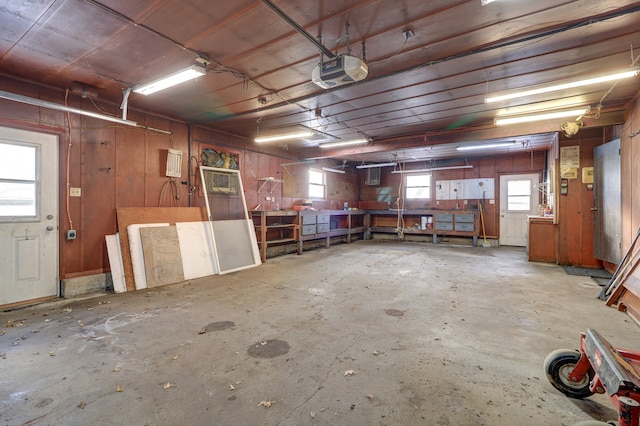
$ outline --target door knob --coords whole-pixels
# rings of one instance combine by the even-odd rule
[[[597,211],[598,210],[597,207],[594,207],[589,210],[593,211]]]
[[[52,231],[54,230],[54,226],[49,225],[49,226],[46,227],[47,232],[48,231]]]

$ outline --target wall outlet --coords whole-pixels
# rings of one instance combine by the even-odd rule
[[[77,236],[77,234],[76,230],[67,230],[66,237],[67,240],[75,240]]]
[[[70,187],[69,190],[69,195],[72,197],[81,197],[81,188],[77,187]]]

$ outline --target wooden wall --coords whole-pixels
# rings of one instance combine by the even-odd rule
[[[58,161],[60,170],[59,189],[59,269],[60,279],[109,272],[109,265],[104,237],[117,231],[116,209],[120,207],[193,206],[205,206],[196,165],[200,164],[202,148],[210,148],[238,154],[247,205],[250,210],[261,203],[263,209],[271,210],[291,208],[307,197],[302,194],[283,194],[283,185],[278,185],[271,194],[269,183],[258,193],[264,177],[283,179],[285,175],[293,182],[307,182],[307,166],[288,167],[289,175],[281,165],[298,161],[292,155],[278,147],[263,145],[198,126],[190,128],[189,124],[130,109],[127,117],[141,125],[171,133],[156,132],[72,114],[69,127],[67,113],[0,99],[0,125],[56,134],[59,138],[59,158],[42,161]],[[342,208],[344,201],[353,206],[357,205],[358,175],[354,172],[342,174],[328,173],[329,200],[313,203],[316,208]],[[40,85],[0,77],[0,90],[45,100],[63,105],[65,101],[65,92]],[[165,172],[167,151],[170,147],[183,152],[182,177],[176,179],[177,199],[171,191]],[[121,117],[119,106],[96,100],[100,110],[89,100],[70,94],[67,99],[68,105],[85,110]],[[67,215],[66,182],[67,153],[69,156],[69,187],[81,187],[82,197],[69,197]],[[217,210],[228,208],[229,197],[219,197],[212,202]],[[66,231],[72,227],[78,231],[76,240],[65,241]],[[267,201],[266,196],[273,196],[275,201]],[[161,199],[164,187],[166,195]]]
[[[432,172],[432,183],[438,180],[470,179],[479,178],[493,178],[495,182],[495,204],[491,204],[487,199],[484,205],[485,227],[488,238],[499,238],[499,209],[500,205],[499,194],[500,175],[534,173],[542,174],[544,167],[544,152],[537,152],[516,154],[499,157],[488,157],[468,158],[469,164],[474,165],[473,169],[460,169],[436,171]],[[360,181],[360,193],[365,205],[376,202],[372,207],[383,208],[397,208],[398,192],[400,181],[402,174],[391,174],[392,168],[383,168],[380,186],[369,186],[365,184],[366,171],[361,172]],[[448,200],[436,201],[435,196],[435,188],[432,188],[431,200],[409,200],[405,202],[404,209],[417,209],[421,208],[450,210],[455,209],[455,200]],[[478,200],[469,200],[466,207],[459,202],[459,209],[467,208],[478,209]]]
[[[291,154],[277,147],[261,146],[249,141],[200,127],[138,111],[129,110],[129,118],[143,125],[167,131],[172,135],[117,124],[72,114],[70,131],[66,113],[0,99],[0,125],[57,134],[60,139],[59,158],[43,161],[59,161],[60,171],[59,250],[61,279],[109,271],[104,236],[117,231],[116,211],[117,207],[190,206],[204,206],[197,170],[202,149],[209,147],[238,154],[248,208],[285,209],[301,204],[306,197],[308,165],[281,165],[298,161]],[[599,263],[592,257],[592,196],[577,182],[571,182],[568,196],[560,201],[559,254],[561,263],[595,266]],[[395,207],[400,176],[383,169],[381,186],[365,186],[366,171],[349,168],[345,174],[328,173],[328,200],[314,200],[314,207],[321,209],[341,209],[346,201],[352,207],[370,204],[372,208]],[[636,102],[620,132],[622,137],[623,213],[623,252],[629,244],[640,222],[640,173],[638,169],[640,150],[633,142],[640,118],[640,107]],[[494,177],[498,193],[500,174],[541,173],[544,167],[544,152],[537,152],[493,158],[468,158],[474,169],[435,171],[433,180]],[[65,92],[43,86],[0,77],[0,89],[61,104],[65,102]],[[169,194],[161,201],[161,193],[168,180],[164,175],[167,148],[179,149],[183,152],[182,177],[175,183],[182,192],[178,200]],[[581,143],[581,162],[584,167],[593,164],[592,150],[597,144],[606,142],[612,130],[582,131],[572,140],[563,140],[562,145]],[[68,105],[82,109],[120,116],[119,106],[96,100],[101,112],[87,99],[69,94]],[[499,238],[499,198],[495,204],[485,204],[487,237]],[[78,232],[78,239],[65,241],[66,230],[71,229],[67,213],[66,167],[69,153],[69,186],[82,188],[82,196],[69,198],[68,210],[73,226]],[[405,208],[453,208],[455,201],[443,201],[437,205],[435,197],[427,202],[406,202]],[[272,177],[285,181],[272,190],[268,184],[259,192],[263,177]],[[273,196],[275,200],[267,201],[266,196]],[[478,204],[471,200],[468,208]],[[194,176],[189,179],[189,166]]]
[[[621,199],[622,205],[622,253],[624,253],[630,245],[640,225],[640,113],[640,97],[636,97],[635,103],[630,108],[625,118],[625,124],[620,128],[620,133],[615,136],[621,137],[621,155],[622,195]]]
[[[560,147],[579,146],[580,150],[580,168],[577,179],[568,179],[568,194],[557,196],[559,218],[558,237],[558,263],[562,265],[574,265],[597,268],[602,267],[602,262],[594,257],[594,212],[590,210],[594,205],[594,191],[587,190],[587,185],[582,182],[582,168],[594,166],[594,148],[606,142],[602,129],[585,129],[572,138],[560,137]]]

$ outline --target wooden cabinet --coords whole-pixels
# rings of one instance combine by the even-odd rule
[[[375,210],[370,212],[370,225],[369,232],[374,233],[390,233],[420,235],[431,235],[433,243],[437,244],[438,235],[472,237],[474,246],[477,246],[481,226],[479,212],[474,210],[447,211],[443,210],[405,210],[400,213],[396,210]]]
[[[538,217],[530,216],[528,223],[527,253],[529,261],[550,262],[557,263],[558,257],[558,232],[557,225],[553,223],[553,218],[549,217]]]
[[[300,222],[302,225],[302,230],[299,237],[298,246],[298,254],[301,254],[303,250],[303,243],[310,240],[325,239],[325,247],[329,248],[332,237],[346,236],[347,243],[350,243],[352,235],[357,233],[364,235],[366,228],[364,222],[365,212],[360,210],[309,210],[305,211],[300,211]]]

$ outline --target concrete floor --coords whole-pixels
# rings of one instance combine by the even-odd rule
[[[580,332],[591,326],[616,345],[640,350],[640,329],[630,318],[596,299],[599,287],[588,277],[566,275],[559,266],[527,262],[524,250],[511,248],[480,248],[394,242],[362,241],[267,260],[266,264],[249,270],[143,291],[50,303],[0,314],[0,353],[0,423],[10,425],[33,424],[78,425],[99,424],[154,425],[164,424],[219,425],[567,425],[588,419],[611,420],[616,417],[607,396],[598,395],[582,401],[567,398],[549,385],[542,366],[546,354],[558,348],[577,348]]]

